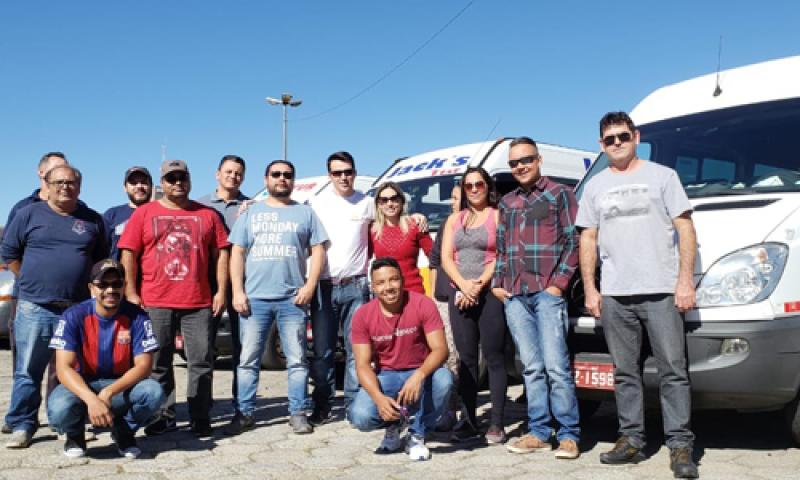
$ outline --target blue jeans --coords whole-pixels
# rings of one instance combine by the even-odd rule
[[[135,433],[138,429],[156,418],[162,404],[164,393],[159,383],[154,380],[148,378],[141,381],[125,392],[115,395],[112,399],[111,409],[114,417],[114,428],[118,431],[124,431]],[[63,385],[59,385],[49,397],[48,406],[48,418],[51,428],[57,432],[72,435],[77,435],[83,432],[86,424],[88,413],[86,405],[80,398]],[[115,382],[115,379],[99,379],[87,383],[90,389],[96,393]]]
[[[601,320],[605,337],[615,368],[615,396],[617,407],[620,435],[628,437],[632,445],[641,448],[645,447],[644,414],[644,393],[641,372],[641,352],[644,334],[646,332],[656,364],[660,382],[660,395],[664,434],[668,448],[691,447],[695,437],[690,429],[691,411],[691,392],[687,366],[684,322],[674,304],[674,296],[669,294],[655,295],[603,296]]]
[[[19,299],[14,322],[14,329],[16,348],[16,360],[13,385],[9,408],[5,421],[13,430],[35,431],[37,425],[38,411],[41,401],[41,385],[45,370],[52,357],[53,352],[49,348],[49,343],[57,323],[65,308],[58,308],[42,305]]]
[[[548,441],[552,434],[551,412],[560,426],[556,434],[558,441],[568,439],[578,441],[580,435],[579,414],[574,382],[566,340],[569,325],[565,299],[544,291],[514,296],[504,303],[507,324],[515,343],[524,369],[522,373],[526,387],[530,433],[543,441]]]
[[[277,321],[282,350],[287,358],[289,414],[302,414],[311,407],[307,392],[309,372],[308,362],[306,358],[307,343],[306,338],[306,312],[303,307],[293,303],[292,299],[267,300],[257,299],[250,299],[250,316],[240,315],[240,338],[242,347],[239,364],[237,368],[237,402],[239,411],[248,416],[253,414],[262,358],[268,334],[271,328],[273,321]]]
[[[453,376],[447,368],[441,367],[425,380],[419,400],[414,404],[408,406],[409,414],[415,416],[409,427],[411,433],[424,436],[426,432],[434,430],[437,421],[446,407],[447,401],[453,386]],[[348,413],[351,424],[360,431],[369,431],[386,426],[387,422],[382,419],[374,402],[365,389],[361,388],[349,406]],[[409,377],[414,373],[415,369],[410,370],[392,371],[385,370],[377,374],[378,381],[384,394],[395,399]]]
[[[316,385],[312,394],[316,409],[329,409],[335,396],[335,353],[340,325],[343,330],[344,345],[346,352],[346,366],[344,384],[345,405],[350,403],[358,391],[358,383],[350,338],[352,317],[358,308],[369,301],[369,290],[366,275],[355,278],[345,285],[334,285],[328,280],[321,280],[316,290],[311,309],[314,358],[312,366],[312,376]]]

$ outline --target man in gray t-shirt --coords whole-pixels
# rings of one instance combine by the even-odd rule
[[[613,449],[600,455],[601,462],[608,464],[636,463],[644,459],[644,397],[640,363],[643,334],[645,330],[658,368],[665,439],[670,451],[670,466],[676,478],[697,478],[698,471],[692,457],[694,436],[690,429],[691,395],[686,358],[685,333],[681,313],[695,307],[695,292],[693,274],[696,251],[696,237],[691,217],[692,207],[674,170],[636,157],[639,133],[629,116],[622,111],[605,114],[600,123],[601,146],[609,161],[609,167],[588,181],[580,201],[576,223],[582,230],[580,240],[580,262],[587,308],[592,315],[600,318],[614,366],[616,398],[620,436]],[[601,267],[601,283],[599,293],[594,280],[599,251]]]
[[[308,311],[325,259],[325,250],[328,238],[320,220],[309,206],[298,204],[290,199],[295,175],[295,168],[289,161],[275,160],[266,168],[265,181],[269,195],[265,201],[254,204],[238,218],[229,237],[232,247],[230,268],[233,291],[233,306],[240,314],[240,324],[242,349],[237,371],[237,411],[225,432],[229,434],[238,434],[254,427],[255,400],[261,364],[261,359],[272,323],[277,322],[282,347],[287,362],[290,426],[296,434],[312,433],[313,429],[305,416],[311,406],[307,391],[309,370],[306,354],[306,322]],[[306,263],[310,250],[310,268],[306,277]]]

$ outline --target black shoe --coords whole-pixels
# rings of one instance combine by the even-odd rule
[[[333,420],[332,412],[330,408],[315,408],[312,414],[308,419],[308,422],[313,426],[319,426],[328,423]]]
[[[699,474],[698,469],[692,458],[692,450],[689,446],[670,449],[670,467],[673,472],[675,478],[698,478]]]
[[[115,428],[111,432],[112,439],[116,444],[118,452],[122,457],[132,459],[138,458],[142,453],[137,444],[134,432],[126,431],[121,431]]]
[[[144,431],[147,436],[155,436],[163,434],[169,432],[178,430],[175,418],[163,416],[153,423],[145,427]]]
[[[227,435],[238,435],[254,428],[255,424],[254,416],[250,415],[245,415],[237,411],[230,423],[225,427],[224,432]]]
[[[455,426],[451,434],[451,440],[457,442],[464,442],[480,438],[481,434],[468,419],[464,418]]]
[[[635,464],[640,462],[645,459],[645,455],[642,453],[641,449],[634,446],[629,442],[628,438],[623,436],[618,439],[611,450],[600,454],[600,461],[604,464]]]
[[[211,426],[209,419],[197,420],[192,420],[191,425],[191,430],[197,437],[201,438],[205,438],[213,436],[213,430]]]
[[[87,448],[84,433],[82,432],[77,435],[67,435],[63,450],[64,455],[70,458],[78,458],[85,457]]]

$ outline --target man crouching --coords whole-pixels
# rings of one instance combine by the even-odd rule
[[[135,441],[135,432],[154,418],[163,402],[163,391],[158,382],[149,378],[152,367],[152,351],[159,349],[149,317],[142,309],[123,299],[125,273],[122,264],[107,258],[95,264],[91,270],[89,287],[93,298],[77,304],[65,310],[50,343],[50,348],[56,350],[55,363],[60,385],[54,389],[48,400],[48,416],[51,428],[66,435],[64,454],[69,457],[83,457],[86,453],[84,430],[87,419],[96,427],[110,427],[120,455],[129,458],[135,458],[142,454]]]
[[[412,460],[428,460],[431,454],[425,444],[425,433],[433,430],[446,405],[453,381],[450,372],[442,366],[448,355],[443,324],[433,301],[421,294],[404,290],[401,270],[396,260],[387,257],[374,260],[370,269],[372,289],[377,298],[359,308],[353,318],[351,340],[360,388],[349,408],[349,418],[354,427],[364,432],[385,426],[387,431],[376,453],[393,453],[401,450],[405,443],[405,450]],[[402,435],[410,415],[414,417],[405,440]]]

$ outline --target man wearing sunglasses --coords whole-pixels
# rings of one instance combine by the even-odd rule
[[[70,165],[62,164],[49,170],[44,177],[48,189],[46,201],[32,203],[18,212],[4,233],[0,254],[17,277],[19,291],[15,320],[15,343],[17,355],[11,399],[5,420],[12,432],[6,448],[27,448],[38,426],[38,409],[41,402],[41,384],[46,366],[52,357],[52,352],[46,347],[56,323],[66,307],[90,297],[87,286],[89,271],[94,262],[105,257],[107,250],[102,217],[78,200],[81,188],[81,172]]]
[[[125,173],[123,184],[124,190],[128,197],[127,203],[110,208],[104,212],[103,216],[110,253],[109,257],[118,261],[120,257],[120,253],[117,247],[118,242],[130,217],[136,208],[152,200],[153,184],[151,175],[145,167],[135,166],[128,169]]]
[[[529,433],[508,444],[507,449],[515,454],[552,450],[550,439],[554,432],[559,445],[554,457],[561,459],[576,459],[580,454],[578,444],[580,434],[578,408],[566,339],[569,324],[564,293],[578,263],[578,236],[574,221],[577,209],[577,203],[571,189],[542,175],[540,169],[542,161],[536,142],[528,137],[518,137],[510,143],[508,163],[519,187],[504,196],[499,204],[499,218],[497,234],[497,259],[493,281],[493,292],[503,304],[507,323],[524,368],[523,374],[527,395]],[[551,426],[553,416],[559,428],[555,433]]]
[[[118,244],[126,274],[126,299],[145,308],[151,319],[160,348],[154,355],[153,378],[162,385],[166,400],[158,420],[144,430],[149,435],[156,435],[175,429],[175,382],[172,362],[175,347],[174,342],[176,331],[180,328],[185,344],[188,367],[187,397],[192,431],[199,437],[211,437],[210,411],[212,399],[213,351],[211,317],[220,314],[225,306],[229,254],[226,229],[218,212],[189,199],[191,181],[187,164],[181,160],[168,160],[161,164],[161,184],[164,194],[162,198],[137,208],[128,222]],[[210,266],[215,274],[219,288],[213,295],[209,279]]]
[[[157,413],[163,400],[163,391],[157,382],[149,378],[152,367],[152,352],[159,349],[150,320],[144,310],[123,299],[125,273],[122,265],[110,258],[96,262],[91,271],[89,287],[93,297],[67,309],[60,319],[49,346],[55,351],[57,373],[61,383],[48,398],[48,419],[52,428],[66,436],[63,452],[67,457],[76,458],[86,456],[85,424],[87,419],[96,427],[110,427],[120,456],[136,459],[141,453],[135,439],[136,430],[151,420]]]
[[[693,279],[696,239],[691,216],[692,208],[675,170],[638,158],[636,152],[640,134],[625,112],[610,112],[600,120],[600,144],[608,159],[609,166],[588,181],[581,199],[577,221],[582,230],[580,240],[580,263],[585,293],[585,306],[593,316],[600,318],[614,366],[616,400],[620,436],[613,449],[600,455],[601,462],[608,464],[637,463],[645,458],[642,451],[645,446],[644,417],[644,395],[642,379],[641,350],[645,331],[658,367],[665,440],[670,452],[670,466],[676,478],[695,478],[699,474],[692,455],[694,436],[690,429],[691,395],[686,358],[685,332],[681,313],[695,307],[695,289]],[[599,292],[595,283],[595,272],[599,249],[601,263],[601,281]]]
[[[306,356],[306,322],[308,311],[325,259],[325,249],[328,238],[324,228],[311,207],[299,204],[290,198],[294,186],[295,168],[289,161],[275,160],[268,165],[265,172],[265,185],[269,195],[264,201],[256,203],[240,215],[229,237],[233,245],[231,257],[231,276],[234,308],[240,313],[240,323],[242,350],[237,370],[237,410],[225,433],[235,435],[254,427],[255,400],[263,352],[273,322],[277,322],[281,345],[286,358],[288,378],[289,425],[295,434],[308,434],[314,430],[306,418],[311,408],[307,391],[308,387],[309,368]],[[311,269],[306,273],[307,259]]]

